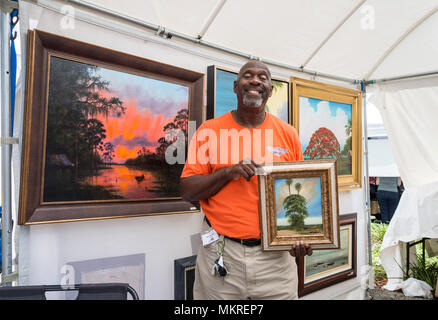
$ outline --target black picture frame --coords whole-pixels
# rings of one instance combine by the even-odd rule
[[[174,263],[174,300],[193,300],[193,289],[195,277],[195,270],[197,255],[191,256],[175,260]]]

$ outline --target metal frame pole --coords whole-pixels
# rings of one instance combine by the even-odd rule
[[[363,148],[364,173],[364,178],[365,206],[367,230],[366,237],[368,246],[366,252],[366,258],[368,263],[369,269],[368,289],[370,289],[370,294],[373,295],[374,291],[374,273],[372,261],[372,255],[371,232],[371,214],[370,203],[369,180],[368,153],[368,143],[367,122],[367,118],[366,85],[363,85],[363,119],[364,125],[363,138],[363,142],[364,150]]]
[[[1,144],[1,156],[2,164],[1,168],[2,188],[1,196],[2,200],[2,277],[12,274],[12,229],[11,184],[11,163],[12,145],[6,142]],[[1,55],[1,134],[2,138],[10,138],[11,134],[11,128],[10,119],[11,115],[10,102],[10,40],[9,36],[10,32],[8,8],[1,7],[0,19]],[[6,285],[11,284],[6,282]]]

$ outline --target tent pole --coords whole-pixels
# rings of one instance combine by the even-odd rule
[[[363,121],[364,125],[363,136],[363,151],[364,169],[365,167],[364,174],[365,204],[366,219],[367,229],[366,238],[367,242],[366,259],[368,263],[368,286],[364,288],[364,297],[368,296],[366,291],[368,288],[372,297],[374,293],[374,273],[372,261],[372,254],[371,231],[371,211],[369,183],[368,148],[367,118],[367,104],[366,89],[366,85],[362,81],[363,87]]]
[[[292,70],[301,73],[307,74],[316,77],[321,77],[343,82],[354,84],[360,83],[359,80],[322,73],[312,70],[308,70],[301,67],[296,67],[270,60],[264,59],[245,53],[217,45],[203,40],[196,37],[189,36],[166,28],[130,17],[81,0],[64,0],[64,1],[114,17],[118,18],[143,27],[156,32],[158,36],[161,36],[168,39],[175,37],[187,41],[211,48],[217,50],[248,59],[258,59],[268,64],[275,66]],[[39,0],[37,5],[53,7],[47,1]]]
[[[433,71],[421,73],[417,73],[400,76],[394,77],[384,78],[371,80],[365,81],[365,85],[374,84],[385,82],[390,82],[394,81],[401,80],[416,78],[430,76],[438,75],[438,70],[434,71]]]
[[[2,185],[1,192],[2,210],[1,229],[2,237],[1,241],[2,253],[2,284],[10,285],[10,282],[3,283],[3,279],[12,273],[12,229],[11,186],[11,163],[12,145],[4,139],[2,139],[1,150],[1,181]],[[1,138],[10,138],[11,132],[11,128],[10,119],[11,115],[10,102],[10,59],[9,30],[10,32],[8,7],[2,5],[0,13],[1,67]]]

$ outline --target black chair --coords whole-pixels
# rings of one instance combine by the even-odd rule
[[[78,291],[78,295],[75,300],[127,300],[127,293],[129,292],[133,300],[139,300],[138,294],[136,292],[129,284],[123,283],[103,283],[99,284],[86,284],[64,285],[46,285],[24,286],[20,286],[0,287],[0,300],[47,300],[46,296],[46,292],[61,291]]]

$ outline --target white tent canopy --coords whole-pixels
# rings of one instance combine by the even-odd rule
[[[367,80],[394,77],[438,70],[438,36],[436,29],[438,22],[438,3],[434,0],[331,0],[280,0],[273,2],[258,0],[166,0],[130,1],[102,0],[90,1],[72,0],[71,3],[98,7],[153,26],[165,28],[168,32],[180,34],[196,39],[201,36],[202,41],[270,61],[290,66],[357,80]]]

